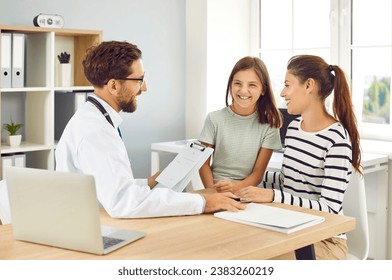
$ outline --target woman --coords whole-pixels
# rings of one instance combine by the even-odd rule
[[[286,100],[288,112],[292,114],[300,114],[301,117],[291,122],[288,128],[285,140],[285,150],[282,168],[277,183],[271,185],[271,189],[264,188],[248,187],[238,191],[236,195],[250,198],[255,202],[276,202],[294,205],[342,215],[343,213],[342,207],[343,197],[353,169],[361,174],[360,162],[361,158],[359,143],[360,139],[348,84],[343,71],[338,65],[328,65],[321,57],[309,55],[299,55],[289,59],[285,80],[285,85],[281,95]],[[316,259],[345,259],[347,252],[346,237],[344,234],[315,244]],[[333,108],[333,115],[329,114],[325,105],[326,98],[334,91]],[[275,174],[267,173],[265,178],[277,178]]]

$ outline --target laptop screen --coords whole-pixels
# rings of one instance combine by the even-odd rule
[[[287,129],[292,120],[293,120],[301,116],[302,115],[297,114],[293,115],[288,113],[287,110],[288,109],[280,108],[279,109],[279,110],[282,116],[283,122],[283,123],[280,129],[280,134],[282,147],[284,147],[284,143],[286,134],[287,133]]]
[[[57,171],[7,166],[5,170],[13,228],[13,232],[15,239],[96,254],[105,254],[124,245],[143,237],[146,233],[130,229],[126,230],[101,227],[99,210],[94,177],[90,175],[78,173],[70,173]],[[110,239],[122,239],[122,241],[105,250],[102,233],[106,233]],[[105,236],[104,240],[109,239]]]

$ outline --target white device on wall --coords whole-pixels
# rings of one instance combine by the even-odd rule
[[[35,26],[42,27],[61,28],[64,26],[64,21],[63,17],[59,15],[43,14],[39,14],[34,18],[33,22]]]

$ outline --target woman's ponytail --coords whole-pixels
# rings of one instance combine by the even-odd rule
[[[342,69],[338,66],[334,65],[330,65],[329,70],[334,72],[335,74],[333,90],[334,90],[333,108],[334,117],[341,122],[343,126],[348,132],[350,137],[352,149],[352,164],[354,168],[357,172],[362,173],[360,166],[361,164],[360,137],[358,130],[357,124],[357,120],[354,111],[354,107],[352,101],[351,95],[345,74]]]

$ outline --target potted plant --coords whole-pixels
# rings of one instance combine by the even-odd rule
[[[10,121],[12,122],[3,124],[3,129],[9,132],[9,135],[7,135],[7,144],[10,146],[19,146],[21,142],[22,136],[23,135],[17,134],[19,130],[23,125],[24,124],[15,124],[12,120]]]
[[[61,54],[57,56],[59,60],[60,64],[65,64],[70,63],[70,54],[69,54],[66,52],[61,52],[63,53],[59,53]]]
[[[71,70],[72,72],[70,60],[71,55],[69,53],[65,52],[61,52],[57,57],[60,63],[59,66],[59,74],[58,72],[59,78],[59,85],[62,86],[71,86]]]

